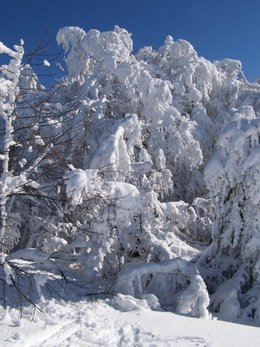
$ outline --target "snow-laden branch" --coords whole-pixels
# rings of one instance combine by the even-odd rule
[[[4,53],[9,55],[13,58],[10,62],[7,68],[7,71],[4,71],[4,77],[1,77],[0,115],[0,117],[3,123],[4,132],[3,137],[3,145],[1,159],[1,163],[0,194],[0,217],[1,223],[0,232],[1,252],[3,251],[3,247],[5,235],[7,214],[6,210],[7,194],[9,187],[11,173],[9,170],[10,153],[11,147],[15,144],[13,140],[13,123],[16,117],[15,108],[15,101],[19,92],[18,82],[21,71],[21,64],[24,52],[23,47],[21,46],[15,46],[15,52],[8,48],[0,41],[0,53]]]

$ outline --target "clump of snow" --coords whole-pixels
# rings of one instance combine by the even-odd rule
[[[100,182],[97,176],[98,170],[92,169],[84,170],[80,169],[76,169],[72,167],[71,171],[68,172],[64,177],[66,181],[66,192],[68,196],[72,199],[72,204],[74,205],[81,204],[83,200],[83,194],[89,195],[93,194],[100,189]]]
[[[43,65],[47,67],[50,67],[51,66],[48,60],[44,59],[43,61]]]
[[[43,295],[41,287],[45,286],[47,282],[48,278],[46,275],[40,274],[35,274],[33,278],[34,278],[36,287],[36,289],[39,299],[41,302],[45,302],[44,295]]]
[[[5,280],[7,284],[11,286],[13,285],[13,281],[15,280],[15,275],[11,267],[8,263],[8,262],[5,261],[3,264],[3,268],[5,273]]]
[[[126,295],[119,293],[113,297],[109,302],[110,306],[111,305],[122,312],[128,312],[134,310],[150,309],[155,310],[162,310],[159,302],[156,296],[152,294],[144,294],[142,295],[142,299],[138,299],[130,295]]]

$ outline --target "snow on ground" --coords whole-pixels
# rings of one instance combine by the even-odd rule
[[[259,346],[260,336],[260,328],[214,320],[197,319],[181,316],[166,312],[153,311],[146,307],[145,300],[139,300],[129,297],[125,297],[119,311],[110,305],[115,305],[115,301],[89,300],[74,302],[67,302],[51,300],[43,303],[41,307],[46,313],[33,312],[32,308],[25,308],[21,320],[19,310],[13,309],[0,312],[0,345],[4,347],[12,346],[27,347],[37,346],[46,347],[72,346],[81,347],[103,346],[108,347],[120,346],[125,347],[166,347],[170,346],[183,347],[214,347]]]

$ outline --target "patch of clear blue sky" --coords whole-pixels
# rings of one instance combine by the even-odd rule
[[[49,44],[52,51],[59,50],[55,44],[55,36],[59,28],[66,26],[80,26],[86,31],[92,28],[100,30],[112,30],[115,24],[125,28],[132,33],[135,51],[144,46],[152,46],[156,48],[162,45],[167,35],[172,35],[174,39],[182,38],[190,41],[200,55],[210,60],[229,58],[241,60],[246,77],[253,82],[260,74],[260,0],[255,0],[123,0],[2,0],[0,6],[1,13],[0,28],[0,40],[10,46],[19,42],[20,37],[24,39],[26,51],[31,51],[48,28],[48,38],[54,40]]]

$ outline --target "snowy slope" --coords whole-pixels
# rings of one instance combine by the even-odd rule
[[[90,347],[95,346],[114,347],[118,346],[127,347],[164,347],[168,346],[185,347],[228,347],[247,346],[254,347],[259,346],[260,336],[260,329],[256,327],[229,323],[215,320],[205,320],[180,316],[172,313],[152,311],[145,307],[143,302],[132,299],[125,299],[125,307],[129,309],[132,304],[132,311],[126,312],[116,310],[103,301],[81,301],[74,303],[68,303],[51,301],[45,304],[45,314],[36,313],[32,316],[28,310],[24,319],[19,320],[19,311],[11,310],[1,314],[0,323],[0,346],[30,347],[35,346],[47,347],[80,346]]]

